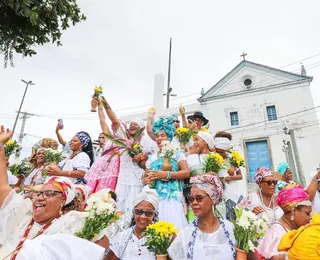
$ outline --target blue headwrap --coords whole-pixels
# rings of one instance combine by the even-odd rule
[[[175,114],[171,114],[170,118],[171,116],[171,118],[175,118],[179,119],[177,115]]]
[[[284,174],[289,167],[288,163],[284,162],[283,162],[279,164],[278,167],[277,171],[282,175]]]
[[[168,137],[170,141],[172,140],[175,133],[176,129],[173,123],[172,118],[173,117],[169,117],[165,118],[161,118],[155,122],[154,123],[152,127],[153,134],[156,135],[157,135],[158,132],[161,131],[161,130],[165,132]]]
[[[91,139],[90,138],[88,135],[82,132],[77,133],[76,135],[80,140],[80,142],[84,145],[82,146],[87,147]]]

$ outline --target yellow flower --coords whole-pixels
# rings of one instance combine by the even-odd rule
[[[209,129],[205,128],[201,128],[199,131],[205,132],[209,133]]]
[[[155,107],[153,105],[150,109],[151,111],[155,111]]]
[[[134,144],[133,149],[135,150],[139,150],[140,148],[140,144]]]
[[[6,143],[6,145],[13,145],[15,142],[11,140],[8,140]]]
[[[101,94],[103,93],[103,89],[100,85],[99,87],[95,87],[94,90],[94,92]]]

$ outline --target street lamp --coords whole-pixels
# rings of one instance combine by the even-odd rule
[[[29,85],[34,85],[36,84],[31,81],[31,80],[28,82],[22,79],[21,80],[22,82],[26,84],[26,86],[24,94],[22,100],[20,104],[19,110],[18,110],[16,118],[14,124],[12,132],[13,130],[13,134],[14,133],[17,123],[21,110],[26,94],[28,89]]]

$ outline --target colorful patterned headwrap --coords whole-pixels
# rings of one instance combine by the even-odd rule
[[[279,164],[277,170],[281,175],[283,175],[289,167],[288,163],[284,162],[280,163]]]
[[[190,183],[194,186],[206,192],[210,198],[211,198],[215,205],[219,202],[223,194],[223,185],[218,176],[207,174],[202,174],[192,177],[191,176]]]
[[[79,141],[83,144],[84,148],[87,147],[91,140],[91,139],[88,135],[83,132],[79,132],[74,136],[76,136],[81,140]]]
[[[273,174],[271,170],[267,168],[258,168],[257,171],[255,178],[255,180],[256,184],[260,185],[263,179],[264,178],[269,176],[273,176]]]
[[[178,120],[178,116],[175,114],[171,114],[171,116],[169,117],[173,118],[177,118]]]
[[[166,118],[161,118],[155,122],[153,123],[152,130],[154,135],[157,135],[160,130],[164,131],[168,137],[171,142],[175,133],[176,129],[173,123],[172,118],[173,117],[168,117]]]
[[[76,184],[75,187],[76,191],[80,193],[83,197],[85,202],[88,199],[90,191],[90,188],[88,186],[79,184]]]
[[[309,225],[300,227],[298,230],[293,230],[285,234],[282,238],[280,242],[278,247],[278,251],[287,251],[289,256],[290,260],[320,260],[320,216],[318,213],[314,213],[311,221]]]
[[[72,202],[75,197],[75,186],[70,179],[66,177],[62,177],[52,176],[45,181],[44,185],[47,184],[51,184],[55,186],[61,191],[63,196],[65,200],[65,204],[63,205],[67,205]]]
[[[305,204],[301,204],[301,202],[306,202],[305,206],[311,206],[311,202],[309,200],[309,196],[308,194],[303,187],[299,186],[293,186],[288,185],[287,187],[280,191],[276,199],[276,203],[280,206],[285,213],[292,211],[297,205],[303,205]]]

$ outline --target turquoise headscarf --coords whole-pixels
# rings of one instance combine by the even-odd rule
[[[162,130],[163,131],[165,132],[171,142],[175,133],[176,129],[173,123],[172,118],[173,117],[168,117],[166,118],[161,118],[155,122],[154,123],[152,127],[153,134],[156,135],[157,135],[158,132]]]
[[[282,175],[284,174],[289,167],[288,163],[284,162],[283,162],[279,164],[278,167],[277,171]]]

